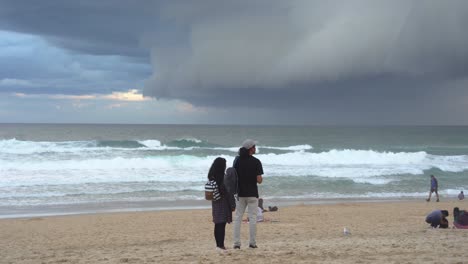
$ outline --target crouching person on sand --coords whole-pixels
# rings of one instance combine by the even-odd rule
[[[426,223],[430,224],[432,228],[448,228],[448,222],[447,218],[449,215],[448,211],[446,210],[433,210],[428,216],[427,214],[426,220],[425,218]]]

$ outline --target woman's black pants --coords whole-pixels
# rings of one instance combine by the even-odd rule
[[[215,224],[214,230],[214,234],[216,242],[217,247],[224,248],[225,230],[226,223],[218,223],[220,224]]]

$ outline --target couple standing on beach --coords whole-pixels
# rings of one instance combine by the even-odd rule
[[[249,219],[257,219],[258,198],[259,198],[257,185],[262,183],[263,168],[261,162],[252,155],[256,153],[256,141],[248,139],[243,142],[238,155],[233,162],[233,166],[237,175],[237,199],[234,199],[234,192],[225,187],[224,177],[226,168],[226,160],[220,157],[216,158],[213,163],[208,174],[208,181],[215,181],[218,187],[221,198],[212,202],[212,209],[213,221],[215,225],[214,234],[218,250],[225,251],[226,247],[224,246],[225,230],[226,223],[232,223],[232,213],[235,209],[234,228],[233,236],[234,242],[234,249],[240,249],[241,245],[240,236],[242,217],[247,208]],[[257,248],[256,237],[256,221],[249,221],[249,248]]]

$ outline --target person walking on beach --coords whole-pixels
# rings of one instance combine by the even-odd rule
[[[434,175],[431,175],[431,185],[430,189],[429,196],[426,200],[428,203],[431,199],[431,196],[433,192],[435,192],[437,200],[435,201],[439,202],[438,187],[438,182]]]
[[[213,183],[215,195],[212,201],[212,211],[213,221],[215,225],[214,230],[214,234],[217,248],[216,249],[222,252],[226,252],[226,248],[224,244],[225,236],[225,231],[226,223],[232,223],[232,213],[235,209],[235,200],[233,194],[229,193],[226,189],[224,183],[224,176],[226,168],[226,159],[219,157],[213,161],[208,174],[208,181]]]
[[[460,191],[459,196],[458,194],[458,198],[459,200],[463,200],[465,197],[463,191]]]
[[[241,246],[240,237],[242,218],[247,207],[248,210],[248,219],[257,219],[258,197],[258,188],[257,184],[261,184],[263,180],[262,176],[263,174],[263,168],[260,160],[252,156],[256,153],[256,146],[257,142],[248,138],[243,143],[239,151],[239,157],[234,162],[234,168],[236,169],[238,177],[238,199],[236,203],[236,208],[237,208],[234,221],[234,230],[233,234],[234,244],[234,249],[240,249]],[[249,248],[257,248],[256,237],[256,227],[257,221],[249,221]]]

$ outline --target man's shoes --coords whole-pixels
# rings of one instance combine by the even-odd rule
[[[240,249],[240,246],[237,246],[237,245],[232,248],[236,249]]]
[[[437,199],[436,202],[439,202],[439,199]]]
[[[255,248],[253,249],[257,248],[257,245],[249,245],[249,248]]]
[[[431,201],[429,200],[431,199],[426,199],[427,202]]]

